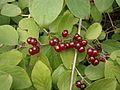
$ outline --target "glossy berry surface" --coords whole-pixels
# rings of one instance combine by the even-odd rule
[[[77,80],[75,84],[76,86],[76,87],[80,88],[81,86],[81,81],[79,79],[78,82]]]
[[[98,58],[99,61],[105,62],[105,58],[103,57]]]
[[[68,42],[66,43],[65,44],[65,45],[67,49],[70,48],[70,43]]]
[[[98,56],[99,55],[99,51],[97,49],[93,49],[92,56]]]
[[[94,59],[96,60],[91,64],[95,66],[99,64],[99,60],[98,59]]]
[[[87,54],[90,56],[94,55],[93,54],[93,49],[92,48],[88,48],[87,50]]]
[[[68,30],[64,30],[62,33],[63,38],[64,37],[67,37],[68,35]]]
[[[77,50],[78,49],[82,46],[80,42],[75,42],[74,46]]]
[[[80,41],[82,41],[82,37],[77,33],[76,33],[73,38],[73,40]]]
[[[60,43],[59,46],[61,51],[65,50],[66,49],[66,45],[64,43]]]
[[[57,46],[54,46],[55,51],[60,52],[61,50],[59,45],[55,45]]]
[[[73,42],[75,41],[71,41],[70,44],[70,48],[73,48],[75,43]]]
[[[27,43],[33,45],[33,46],[37,45],[38,42],[36,38],[29,37],[27,40]]]
[[[52,38],[49,42],[49,43],[51,46],[55,46],[55,44],[56,44],[53,40]]]
[[[38,53],[39,53],[40,49],[38,46],[33,46],[33,47],[29,49],[29,53],[30,55],[34,55]]]
[[[88,60],[89,62],[94,63],[95,59],[95,57],[89,57]]]
[[[82,40],[82,42],[81,40],[82,46],[86,46],[88,42],[86,40]]]
[[[79,53],[81,53],[85,52],[85,48],[84,47],[80,47],[78,50]]]

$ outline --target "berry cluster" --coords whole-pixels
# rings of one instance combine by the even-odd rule
[[[86,88],[86,84],[79,80],[77,82],[76,80],[76,84],[75,82],[77,88],[81,88],[79,89],[84,90]]]
[[[66,49],[73,48],[77,49],[79,53],[80,52],[81,53],[85,51],[85,46],[87,45],[87,41],[83,39],[82,38],[77,32],[73,37],[72,40],[71,40],[68,42],[60,42],[60,40],[56,37],[52,38],[49,42],[50,45],[55,47],[53,48],[58,52],[60,52]],[[64,37],[66,37],[70,34],[68,34],[68,30],[64,30],[62,33],[63,38]]]
[[[34,55],[38,53],[39,53],[40,49],[39,44],[36,38],[29,37],[27,40],[27,43],[33,46],[30,48],[29,47],[29,51],[28,49],[30,55]]]
[[[109,58],[109,54],[105,54],[101,57],[98,58],[99,54],[99,50],[98,50],[94,48],[88,48],[87,51],[88,56],[88,60],[91,64],[95,66],[99,64],[100,61],[105,62],[105,60]]]

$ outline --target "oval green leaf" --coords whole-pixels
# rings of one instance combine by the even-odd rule
[[[21,14],[21,9],[16,5],[11,4],[7,4],[5,5],[4,5],[1,11],[1,14],[9,17],[13,17],[17,16]]]
[[[30,13],[37,23],[42,27],[46,26],[53,22],[57,17],[60,13],[62,9],[63,5],[63,0],[34,0],[30,2],[30,10],[29,8],[30,12]]]
[[[85,36],[87,38],[85,39],[92,40],[97,39],[100,35],[102,31],[102,25],[101,27],[100,23],[95,23],[91,25],[88,29]]]

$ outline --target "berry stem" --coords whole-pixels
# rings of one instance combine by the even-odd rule
[[[72,90],[74,77],[76,64],[77,58],[77,50],[75,50],[74,60],[73,61],[72,70],[70,83],[70,89],[68,90]],[[80,34],[82,22],[82,19],[79,19],[78,32],[78,34]]]
[[[81,78],[83,80],[89,85],[91,84],[82,76],[82,74],[77,70],[79,69],[75,68],[78,74]]]

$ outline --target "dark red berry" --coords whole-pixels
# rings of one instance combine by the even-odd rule
[[[86,84],[84,83],[83,82],[80,86],[80,89],[83,90],[86,88]]]
[[[81,86],[81,81],[79,79],[78,82],[77,80],[75,84],[76,86],[76,87],[80,88]]]
[[[95,57],[89,57],[88,60],[89,62],[94,63],[95,59]]]
[[[80,42],[75,42],[74,46],[77,50],[78,49],[83,46],[81,44]]]
[[[64,43],[60,43],[59,45],[60,47],[61,52],[62,51],[66,49],[66,45]]]
[[[65,44],[65,45],[67,49],[70,48],[70,43],[68,42],[66,43]]]
[[[83,46],[86,46],[88,42],[86,41],[88,40],[82,40],[81,42]]]
[[[99,55],[99,51],[97,49],[93,49],[92,57],[93,56],[98,56]]]
[[[64,37],[67,37],[68,35],[68,30],[64,30],[62,33],[63,38]]]
[[[87,54],[90,56],[94,55],[93,54],[93,49],[92,48],[88,48],[87,50]]]
[[[94,59],[96,60],[91,64],[95,66],[99,64],[99,60],[98,59]]]
[[[55,44],[56,44],[53,40],[52,38],[49,42],[49,43],[51,46],[55,46]]]
[[[27,40],[28,44],[30,44],[34,46],[35,46],[39,43],[38,42],[36,38],[29,37]]]
[[[55,45],[57,46],[54,46],[55,51],[60,52],[61,50],[59,45]]]
[[[73,38],[73,40],[80,41],[82,41],[82,37],[77,33],[76,33]]]
[[[73,42],[75,41],[71,41],[70,44],[70,48],[73,48],[75,43]]]
[[[54,36],[53,40],[55,44],[58,44],[59,43],[59,39],[55,37]]]
[[[85,49],[84,47],[80,47],[78,50],[78,52],[82,53],[86,50]]]
[[[105,58],[103,57],[98,58],[99,61],[105,62]]]
[[[34,55],[38,53],[39,53],[40,49],[38,46],[33,46],[33,47],[29,49],[29,53],[30,55]]]

